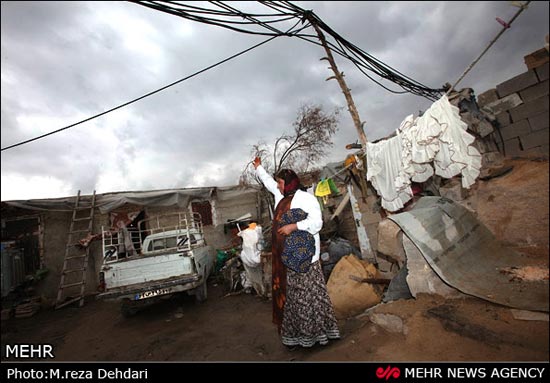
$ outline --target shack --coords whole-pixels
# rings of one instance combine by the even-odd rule
[[[52,305],[56,300],[67,247],[79,246],[87,250],[89,260],[85,274],[84,295],[96,294],[98,287],[98,271],[103,260],[102,245],[100,238],[102,229],[110,228],[118,221],[130,227],[144,218],[176,212],[200,213],[207,242],[215,248],[224,248],[232,243],[231,233],[223,229],[227,222],[247,214],[256,220],[261,219],[263,208],[257,189],[243,186],[227,186],[128,192],[81,195],[50,199],[1,201],[2,244],[2,298],[17,289],[33,288],[33,294]],[[75,227],[79,218],[75,218],[75,214],[87,214],[82,221],[92,229]]]

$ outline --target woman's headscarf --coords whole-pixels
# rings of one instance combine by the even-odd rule
[[[276,178],[284,180],[284,191],[283,193],[285,197],[294,193],[299,189],[303,189],[303,187],[300,183],[300,179],[294,171],[289,169],[282,169],[275,175],[275,179]]]

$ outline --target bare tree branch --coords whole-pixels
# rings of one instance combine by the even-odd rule
[[[325,156],[329,149],[333,146],[332,137],[336,132],[339,115],[342,108],[335,108],[332,113],[326,113],[321,106],[305,104],[300,107],[296,118],[293,124],[293,134],[283,134],[276,139],[274,145],[269,147],[264,141],[252,146],[252,157],[257,156],[261,157],[263,167],[269,172],[275,173],[284,167],[293,169],[298,173],[307,171],[309,167]],[[247,166],[241,176],[240,183],[245,184],[260,184],[252,168]],[[269,158],[273,158],[273,163],[270,163]]]

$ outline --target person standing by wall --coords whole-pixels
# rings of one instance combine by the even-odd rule
[[[295,346],[310,347],[318,342],[322,345],[327,344],[329,339],[338,339],[340,335],[333,307],[328,294],[319,259],[320,255],[320,238],[319,233],[323,224],[321,211],[317,199],[312,195],[304,191],[299,179],[295,172],[289,169],[282,169],[275,175],[275,179],[269,176],[261,164],[261,159],[257,156],[253,162],[257,175],[266,188],[275,196],[275,212],[272,224],[272,287],[273,321],[277,326],[283,344],[290,347]],[[310,266],[307,272],[298,272],[286,267],[282,262],[281,257],[285,248],[285,238],[297,230],[304,230],[313,236],[315,247]],[[291,209],[300,209],[307,214],[306,218],[295,223],[281,225],[281,219]]]

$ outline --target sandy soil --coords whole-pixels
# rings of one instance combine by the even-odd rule
[[[31,318],[2,321],[1,334],[2,345],[20,343],[48,343],[54,345],[54,354],[57,361],[549,361],[549,321],[514,320],[511,309],[473,297],[447,300],[437,295],[419,295],[416,299],[396,301],[371,308],[370,313],[339,321],[342,338],[323,347],[289,350],[280,343],[276,329],[271,323],[271,302],[253,295],[245,294],[227,296],[224,286],[213,279],[209,283],[209,297],[206,303],[198,304],[189,296],[179,296],[150,307],[131,318],[123,318],[117,304],[90,300],[82,308],[66,307],[60,310],[44,309]],[[548,268],[548,162],[531,160],[511,161],[515,169],[506,175],[487,181],[479,181],[472,193],[480,219],[507,245],[532,257],[534,263]],[[396,331],[373,323],[368,317],[373,314],[387,314],[397,316],[401,321]]]

